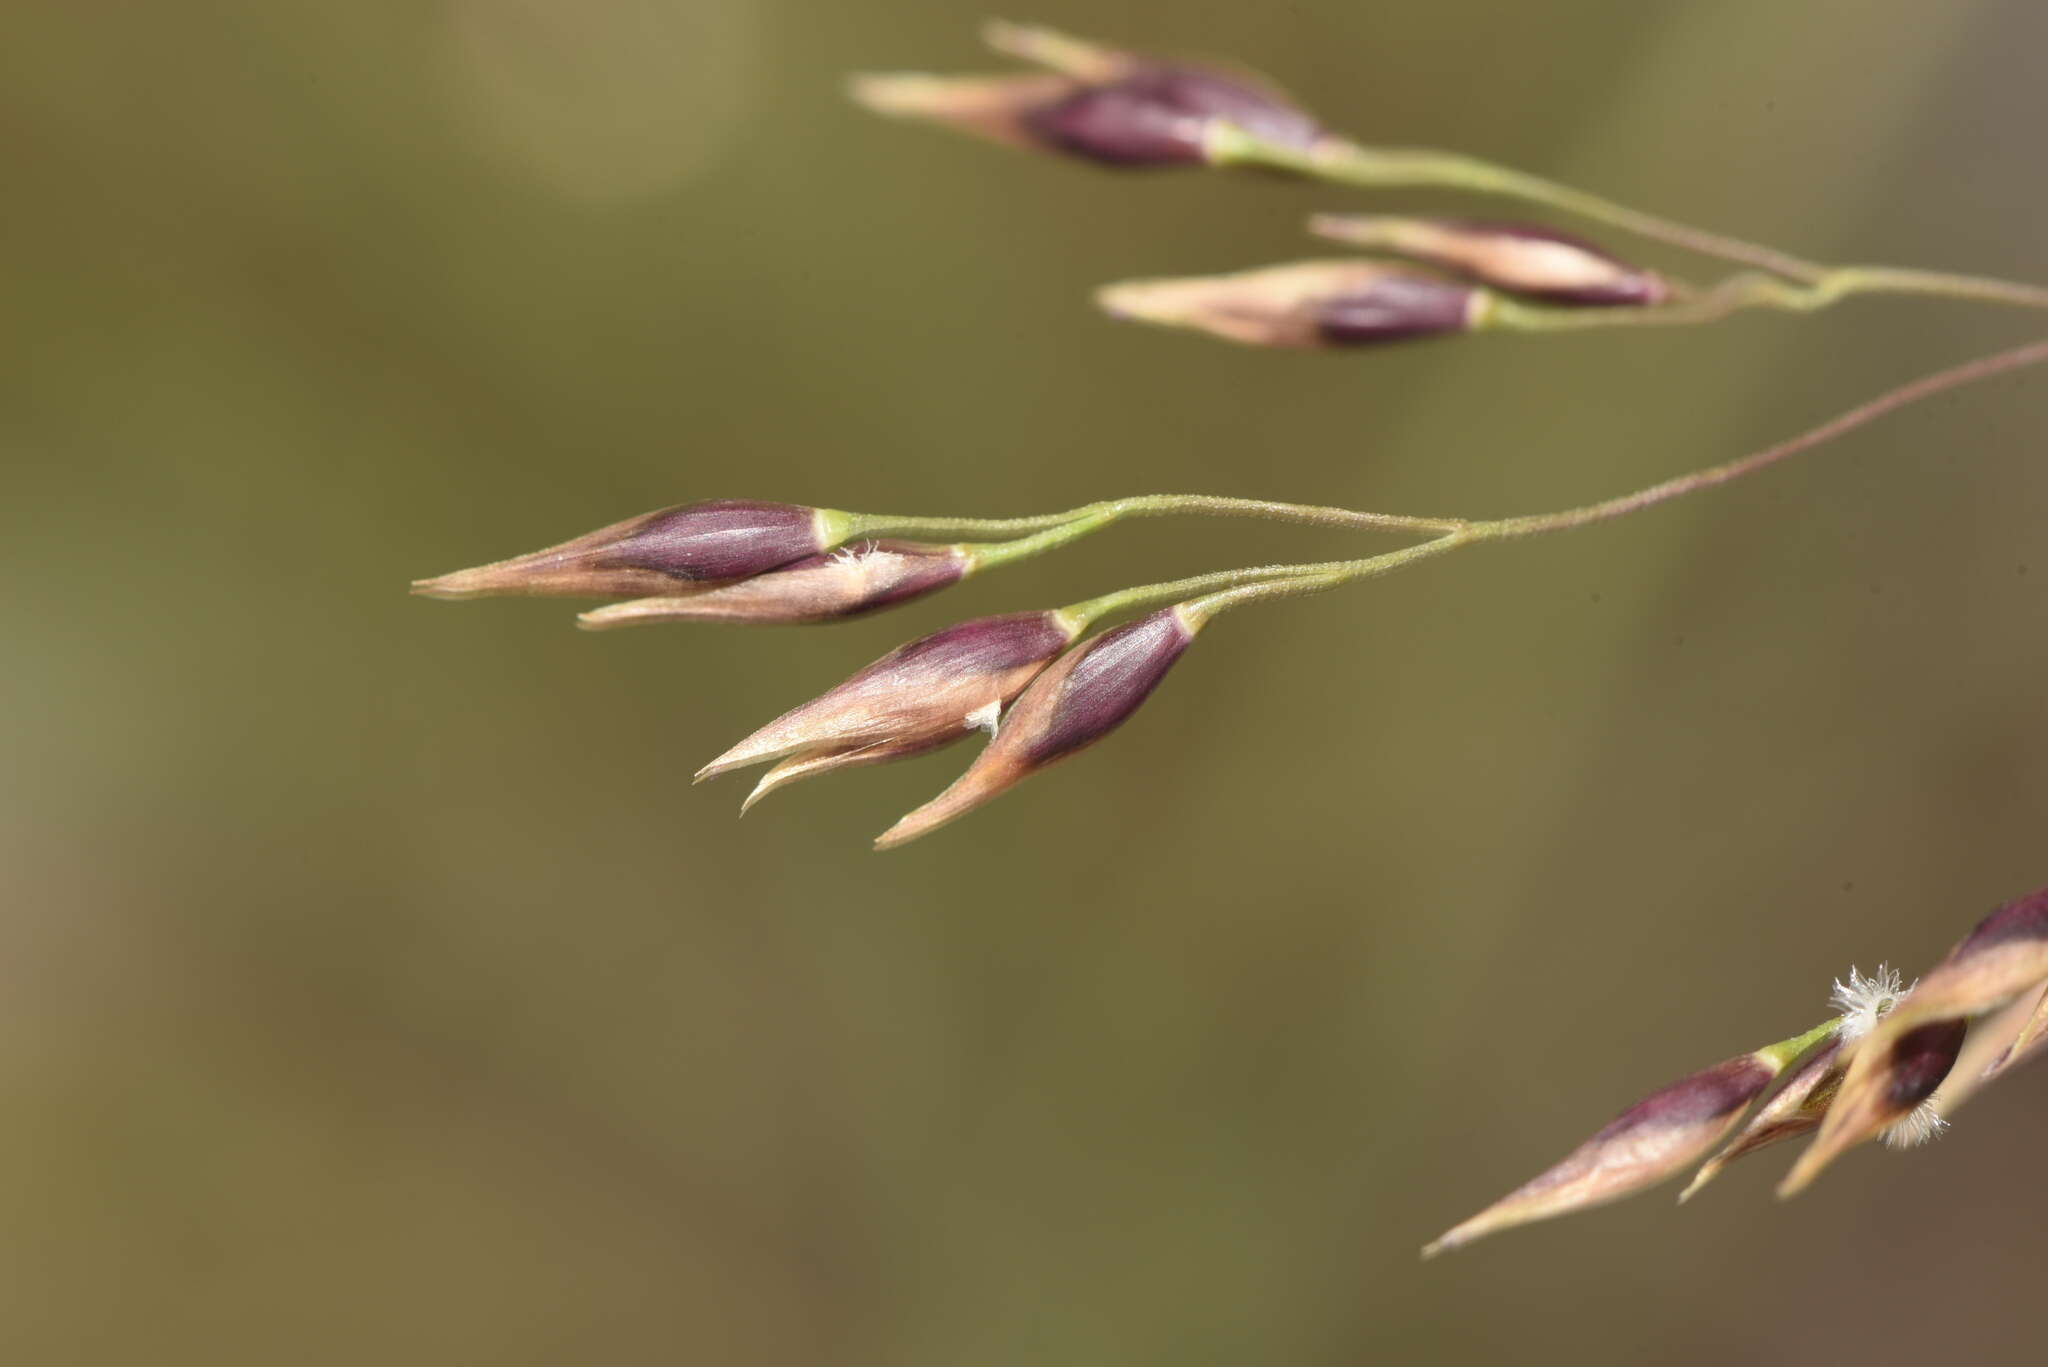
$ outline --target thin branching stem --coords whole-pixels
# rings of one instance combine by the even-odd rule
[[[1424,186],[1468,190],[1542,205],[1701,254],[1765,270],[1794,280],[1817,281],[1828,268],[1769,247],[1718,234],[1633,209],[1577,189],[1467,155],[1431,149],[1373,149],[1333,137],[1305,150],[1266,142],[1233,128],[1212,135],[1209,151],[1213,161],[1284,169],[1331,183],[1367,188]]]
[[[2048,289],[1999,279],[1878,266],[1832,266],[1639,211],[1559,183],[1462,154],[1428,149],[1381,149],[1332,138],[1306,149],[1262,140],[1227,124],[1212,131],[1207,150],[1214,163],[1277,168],[1333,184],[1369,188],[1424,186],[1469,190],[1544,206],[1703,255],[1755,268],[1811,288],[1769,300],[1759,296],[1752,302],[1807,309],[1824,307],[1852,294],[1911,294],[2048,309]],[[1639,319],[1643,323],[1697,321],[1681,317]]]
[[[1062,608],[1060,612],[1080,629],[1100,618],[1131,609],[1185,600],[1202,601],[1199,594],[1220,598],[1226,593],[1267,587],[1266,597],[1295,596],[1389,571],[1465,543],[1471,534],[1459,530],[1413,546],[1359,560],[1256,566],[1123,589]]]
[[[1238,517],[1337,528],[1423,533],[1453,531],[1462,524],[1456,519],[1403,516],[1331,507],[1207,495],[1155,494],[1108,500],[1057,513],[1010,519],[981,519],[865,514],[853,515],[848,538],[879,535],[1005,536],[1032,533],[1023,541],[977,547],[985,565],[1042,552],[1126,518],[1183,515]]]
[[[2048,291],[1971,278],[1928,273],[1852,267],[1832,270],[1812,284],[1797,284],[1759,273],[1744,273],[1654,307],[1565,307],[1528,303],[1503,295],[1493,295],[1479,325],[1483,329],[1523,332],[1575,331],[1614,327],[1667,327],[1710,323],[1747,309],[1769,309],[1805,313],[1818,311],[1854,295],[1916,293],[2048,307]]]
[[[1738,479],[1815,448],[1899,409],[1959,387],[2048,361],[2048,340],[2042,340],[1953,367],[1902,385],[1787,441],[1611,499],[1554,512],[1503,519],[1462,521],[1451,531],[1428,542],[1364,559],[1303,567],[1299,575],[1288,577],[1273,566],[1241,573],[1248,577],[1191,601],[1186,611],[1197,624],[1235,606],[1320,592],[1382,574],[1469,545],[1563,531],[1622,517]],[[1107,596],[1120,607],[1151,600],[1172,586],[1160,585]]]
[[[1616,498],[1556,512],[1474,524],[1472,529],[1479,539],[1515,537],[1569,529],[1625,515],[1731,481],[1814,448],[1899,409],[1968,384],[2048,361],[2048,338],[1952,367],[1892,389],[1798,436],[1731,461],[1677,477]]]

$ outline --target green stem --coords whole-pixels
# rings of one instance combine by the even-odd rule
[[[1198,630],[1223,611],[1257,602],[1303,596],[1379,576],[1471,543],[1475,538],[1469,529],[1444,535],[1430,541],[1364,559],[1298,567],[1302,574],[1234,585],[1187,601],[1181,609],[1190,629]]]
[[[1500,294],[1492,295],[1477,325],[1481,329],[1526,332],[1570,331],[1609,327],[1679,326],[1712,322],[1746,308],[1768,308],[1797,312],[1815,312],[1853,295],[1923,293],[1952,298],[1971,298],[2018,305],[2048,307],[2048,291],[1994,281],[1872,268],[1850,267],[1831,270],[1813,284],[1797,284],[1756,272],[1735,276],[1710,288],[1655,307],[1562,307],[1528,303]]]
[[[1808,313],[1831,305],[1849,291],[1836,273],[1814,285],[1798,285],[1768,274],[1744,273],[1704,290],[1653,307],[1566,307],[1530,303],[1502,294],[1490,294],[1484,311],[1475,325],[1480,329],[1525,332],[1557,332],[1613,327],[1655,327],[1694,325],[1715,321],[1747,308],[1766,308]]]
[[[1190,624],[1197,628],[1218,613],[1249,603],[1315,593],[1379,575],[1468,545],[1566,530],[1627,515],[1743,477],[1818,446],[1896,410],[1963,385],[2048,361],[2048,339],[1961,364],[1900,386],[1787,441],[1611,499],[1547,513],[1493,520],[1398,516],[1343,509],[1199,495],[1147,495],[1107,501],[1060,513],[1015,519],[956,519],[844,514],[848,538],[884,531],[947,532],[1026,529],[1030,534],[1005,541],[964,545],[975,571],[1043,553],[1129,517],[1188,514],[1256,517],[1314,525],[1431,533],[1431,540],[1363,559],[1250,567],[1124,589],[1071,605],[1061,611],[1078,629],[1105,615],[1158,602],[1185,601]]]
[[[1428,186],[1466,190],[1539,204],[1702,254],[1760,268],[1795,280],[1816,281],[1828,268],[1768,247],[1709,232],[1632,209],[1584,191],[1458,153],[1426,149],[1370,148],[1332,137],[1306,149],[1266,142],[1231,125],[1213,129],[1207,151],[1213,164],[1257,166],[1285,170],[1327,182],[1360,187]]]
[[[1454,519],[1399,516],[1328,507],[1206,495],[1159,494],[1128,497],[1086,505],[1063,512],[1012,519],[971,519],[868,514],[848,514],[844,540],[879,535],[1004,535],[1035,533],[1024,540],[975,547],[984,565],[1036,553],[1130,517],[1185,515],[1240,517],[1328,527],[1428,533],[1454,530],[1463,524]]]
[[[1832,1017],[1803,1033],[1754,1051],[1754,1056],[1776,1071],[1782,1071],[1812,1048],[1835,1033],[1841,1025],[1841,1017]]]
[[[2048,309],[2048,289],[1990,278],[1874,266],[1834,267],[1639,211],[1574,188],[1465,155],[1434,150],[1370,148],[1332,137],[1306,149],[1266,142],[1234,126],[1224,125],[1212,131],[1207,151],[1213,163],[1285,170],[1326,182],[1359,187],[1436,186],[1502,196],[1549,207],[1701,254],[1753,267],[1814,288],[1806,303],[1777,303],[1781,307],[1815,308],[1854,293],[1926,295]]]
[[[1961,364],[1900,386],[1789,440],[1724,463],[1683,475],[1612,499],[1554,512],[1471,524],[1468,531],[1474,540],[1511,538],[1564,530],[1618,517],[1735,480],[1813,448],[1898,409],[1952,389],[2048,360],[2048,339]]]
[[[965,544],[960,548],[969,555],[969,574],[1012,561],[1038,555],[1090,534],[1116,520],[1115,513],[1099,510],[1087,512],[1032,535],[1005,541]]]
[[[1571,529],[1627,515],[1743,477],[1818,446],[1900,408],[1950,390],[2048,360],[2048,339],[1959,365],[1896,388],[1792,439],[1725,463],[1699,470],[1608,500],[1549,513],[1486,521],[1467,521],[1434,540],[1362,560],[1303,567],[1299,577],[1273,577],[1223,588],[1186,604],[1190,624],[1197,627],[1224,610],[1251,603],[1320,592],[1385,573],[1429,557],[1485,541],[1513,539]]]
[[[1100,618],[1140,607],[1177,602],[1198,594],[1250,584],[1309,578],[1356,565],[1357,561],[1334,561],[1330,562],[1264,565],[1224,571],[1175,580],[1131,587],[1072,604],[1057,611],[1079,632]]]
[[[853,540],[867,537],[900,535],[959,536],[1010,536],[1043,531],[1083,518],[1104,505],[1096,504],[1056,513],[1004,519],[931,517],[846,513],[842,540]]]
[[[1828,275],[1842,294],[1871,293],[1927,296],[1998,303],[2022,307],[2048,308],[2048,289],[1993,278],[1875,266],[1839,267]]]

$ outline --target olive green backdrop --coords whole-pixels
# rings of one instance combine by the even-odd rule
[[[1107,323],[1086,302],[1098,282],[1309,255],[1300,218],[1327,207],[1484,208],[1446,195],[1354,197],[1253,178],[1104,175],[865,118],[840,93],[851,69],[974,69],[979,8],[924,0],[478,0],[354,4],[17,0],[0,17],[0,554],[6,565],[0,832],[0,1356],[17,1363],[1214,1364],[2030,1361],[2039,1350],[2048,1068],[1989,1093],[1930,1151],[1856,1154],[1795,1205],[1770,1200],[1778,1155],[1747,1163],[1681,1213],[1666,1191],[1420,1266],[1414,1250],[1669,1077],[1812,1024],[1850,963],[1924,966],[1992,903],[2048,881],[2048,483],[2041,376],[1944,397],[1759,480],[1574,536],[1479,551],[1350,592],[1223,621],[1114,741],[920,846],[876,857],[866,841],[956,773],[966,751],[800,787],[734,824],[743,782],[689,786],[706,757],[893,644],[949,621],[1275,556],[1347,554],[1358,538],[1212,524],[1139,524],[881,618],[825,629],[576,633],[561,602],[423,602],[405,583],[698,496],[1006,516],[1143,490],[1190,490],[1491,516],[1598,498],[1777,439],[1918,373],[2028,337],[2023,314],[1889,301],[1674,334],[1471,340],[1344,356],[1265,355]],[[2045,9],[2026,0],[1182,4],[1046,0],[1025,18],[1261,66],[1362,138],[1461,147],[1806,254],[2042,278]]]

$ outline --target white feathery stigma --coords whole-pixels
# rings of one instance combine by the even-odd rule
[[[844,565],[854,565],[879,551],[879,543],[873,540],[868,540],[857,546],[849,545],[843,546],[832,552],[829,558],[834,562]]]
[[[1949,1128],[1949,1122],[1940,1115],[1934,1098],[1930,1097],[1906,1115],[1883,1130],[1881,1134],[1882,1143],[1891,1148],[1905,1149],[1919,1146],[1937,1138]]]
[[[1844,1043],[1860,1038],[1869,1031],[1879,1018],[1891,1011],[1912,989],[1912,985],[1902,985],[1902,974],[1882,962],[1873,975],[1865,976],[1853,965],[1846,980],[1835,980],[1829,1002],[1840,1014],[1842,1022],[1837,1036]]]
[[[992,700],[983,706],[967,714],[964,719],[966,727],[971,730],[985,730],[992,739],[997,733],[1001,709],[1001,704],[997,701]]]
[[[1845,1044],[1866,1035],[1877,1020],[1895,1008],[1918,984],[1904,984],[1900,973],[1882,962],[1874,974],[1865,976],[1853,965],[1846,980],[1835,980],[1829,1001],[1841,1014],[1839,1037]],[[1916,1147],[1939,1137],[1949,1126],[1939,1112],[1932,1096],[1907,1114],[1884,1129],[1880,1137],[1889,1148],[1900,1149]]]

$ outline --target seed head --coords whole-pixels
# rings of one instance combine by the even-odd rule
[[[1938,1019],[1897,1033],[1878,1028],[1863,1038],[1820,1125],[1820,1132],[1779,1188],[1781,1197],[1801,1191],[1831,1159],[1853,1144],[1886,1135],[1903,1124],[1902,1135],[1932,1136],[1914,1117],[1951,1072],[1970,1028],[1966,1018]]]
[[[1714,1148],[1779,1072],[1779,1065],[1763,1051],[1735,1057],[1686,1077],[1635,1104],[1558,1163],[1500,1201],[1450,1230],[1422,1251],[1427,1258],[1501,1230],[1613,1201],[1671,1176]]]
[[[1245,345],[1311,349],[1356,346],[1471,330],[1483,322],[1490,297],[1485,291],[1397,266],[1364,261],[1314,261],[1267,267],[1226,275],[1132,281],[1104,287],[1098,294],[1099,305],[1114,317],[1199,330]]]
[[[1628,265],[1575,236],[1528,224],[1377,216],[1320,215],[1311,220],[1311,229],[1319,235],[1371,250],[1387,252],[1455,272],[1489,286],[1559,304],[1607,306],[1654,305],[1669,297],[1669,287],[1657,273]]]
[[[715,500],[670,508],[627,519],[541,551],[413,583],[414,594],[453,599],[506,595],[591,597],[686,596],[772,570],[829,548],[842,538],[846,517],[836,511],[784,504],[736,500]]]
[[[1031,682],[1006,714],[991,741],[962,776],[942,794],[902,818],[875,842],[878,849],[891,848],[922,836],[980,806],[1031,775],[1094,744],[1122,724],[1139,708],[1193,639],[1195,631],[1179,608],[1167,608],[1096,636],[1070,650]]]
[[[1226,125],[1263,141],[1291,147],[1311,147],[1322,132],[1311,118],[1273,94],[1245,80],[1201,67],[1157,64],[1141,66],[1115,81],[1082,87],[1059,100],[1033,108],[1024,115],[1024,126],[1048,148],[1111,167],[1144,168],[1208,164],[1215,130]]]
[[[1866,1035],[1816,1138],[1779,1188],[1780,1196],[1796,1195],[1847,1149],[1873,1138],[1927,1098],[1954,1064],[1971,1017],[1992,1010],[2048,980],[2048,888],[2008,904],[1987,916]],[[1964,1077],[1961,1085],[1974,1086],[1977,1079]]]
[[[1312,119],[1257,79],[1201,66],[1128,54],[1037,28],[997,23],[987,30],[988,43],[999,51],[1049,67],[1049,71],[1004,76],[953,78],[913,75],[865,76],[854,80],[854,98],[879,113],[926,119],[1001,142],[1122,169],[1202,165],[1211,161],[1212,140],[1225,128],[1288,147],[1312,146],[1322,133]]]
[[[902,757],[953,742],[980,728],[992,711],[1008,703],[1072,640],[1075,628],[1056,612],[1030,612],[970,620],[900,646],[817,698],[798,706],[744,739],[699,771],[698,781],[757,763],[781,759],[748,802],[790,782],[842,767]]]
[[[844,619],[900,604],[958,582],[973,566],[970,557],[958,547],[884,541],[807,557],[750,578],[706,589],[688,597],[652,597],[608,606],[579,615],[579,624],[590,631],[667,621],[714,621],[762,624],[817,623]]]
[[[1681,1203],[1688,1200],[1732,1162],[1751,1153],[1817,1129],[1844,1073],[1842,1054],[1845,1045],[1839,1033],[1811,1053],[1792,1070],[1781,1087],[1753,1113],[1727,1145],[1701,1166],[1678,1198]]]

